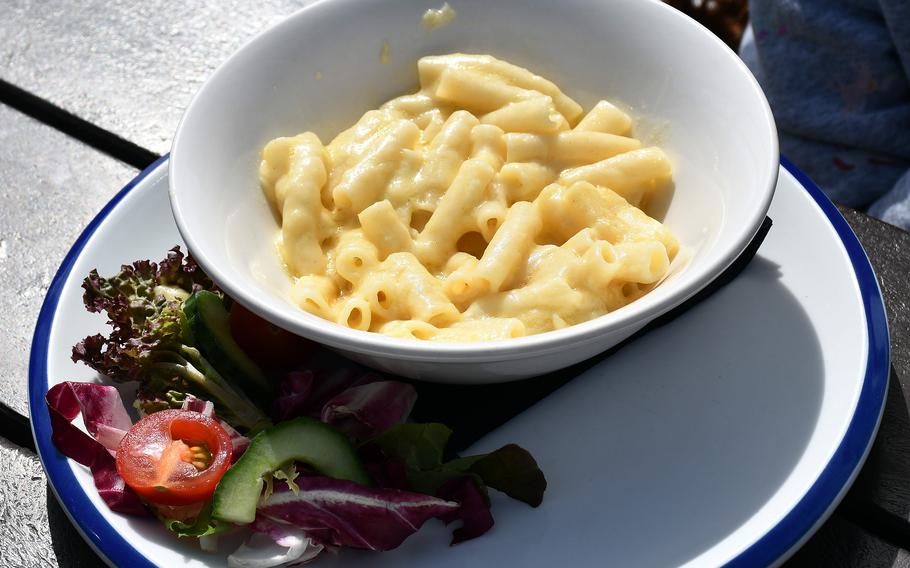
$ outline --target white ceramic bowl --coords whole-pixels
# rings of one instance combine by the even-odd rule
[[[753,238],[769,206],[778,173],[778,145],[772,114],[758,84],[733,52],[698,23],[655,0],[529,0],[525,1],[449,0],[458,15],[450,25],[430,31],[421,26],[421,16],[427,8],[438,8],[442,0],[390,1],[324,0],[301,10],[248,43],[220,67],[194,97],[176,133],[170,160],[170,197],[177,224],[191,252],[216,283],[236,300],[279,326],[326,345],[365,364],[400,375],[429,380],[470,383],[515,380],[565,367],[608,349],[697,292],[727,267]],[[488,53],[548,77],[588,109],[601,97],[627,105],[636,120],[636,134],[664,148],[674,163],[675,192],[664,219],[692,255],[689,265],[642,299],[605,316],[558,331],[497,342],[449,344],[403,340],[346,328],[303,312],[289,301],[290,279],[282,269],[272,241],[278,226],[258,185],[257,170],[260,149],[272,138],[312,130],[326,142],[370,109],[391,98],[417,89],[416,61],[420,56],[453,52]],[[388,42],[388,62],[379,62],[383,42]]]

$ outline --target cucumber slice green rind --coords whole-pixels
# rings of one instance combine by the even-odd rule
[[[190,330],[199,347],[219,373],[235,383],[253,400],[262,402],[271,399],[272,387],[261,370],[242,350],[231,335],[227,312],[219,295],[206,291],[200,291],[193,294],[184,304],[184,310]]]
[[[304,462],[321,474],[370,486],[372,482],[354,448],[345,436],[330,426],[313,419],[303,417],[281,423],[258,434],[243,455],[226,473],[214,492],[212,517],[220,520],[240,524],[253,522],[264,484],[264,477],[290,461]]]

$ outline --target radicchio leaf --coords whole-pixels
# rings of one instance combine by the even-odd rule
[[[116,469],[116,463],[110,450],[71,423],[81,413],[87,429],[94,434],[101,428],[127,430],[131,424],[118,392],[113,387],[77,382],[63,382],[51,388],[45,396],[52,424],[52,442],[61,453],[90,468],[96,488],[102,498],[111,510],[131,515],[148,515],[136,494],[126,486]]]
[[[276,491],[258,507],[258,515],[270,520],[289,523],[303,530],[308,536],[321,544],[376,550],[390,550],[396,548],[410,535],[417,531],[426,520],[457,510],[460,505],[433,496],[391,489],[370,488],[348,481],[318,476],[298,478],[299,491],[296,495],[283,484],[276,483]]]
[[[438,490],[437,495],[443,499],[456,501],[461,505],[458,509],[445,514],[440,517],[445,523],[449,524],[457,520],[462,520],[462,526],[453,531],[452,545],[483,535],[493,526],[494,522],[490,509],[490,504],[488,499],[471,477],[463,476],[446,482]]]
[[[428,492],[422,491],[410,485],[409,482],[408,471],[404,460],[396,456],[386,457],[380,455],[372,460],[365,460],[365,465],[371,477],[378,487],[400,489],[404,490],[411,489],[415,489],[419,492],[433,494],[434,492]]]
[[[135,516],[148,516],[147,511],[138,497],[124,482],[117,471],[114,457],[98,443],[95,452],[95,459],[89,466],[93,479],[94,484],[101,498],[112,511]]]
[[[187,394],[182,404],[181,409],[200,413],[207,417],[212,417],[214,414],[214,405],[212,402],[198,398],[191,394]]]
[[[279,421],[304,416],[319,418],[325,405],[331,400],[348,389],[378,381],[383,377],[373,373],[360,371],[346,366],[340,366],[315,370],[295,371],[287,374],[279,386],[279,393],[272,405],[273,416]]]
[[[99,424],[95,436],[95,440],[107,449],[115,453],[127,431],[102,424]]]
[[[406,420],[417,398],[417,393],[411,385],[396,381],[378,381],[349,388],[329,400],[322,408],[320,420],[330,424],[358,439],[367,439],[389,428]]]
[[[346,362],[344,366],[322,368],[316,371],[308,400],[308,414],[318,418],[322,409],[327,402],[347,389],[377,381],[382,380],[380,375],[350,367]]]
[[[314,373],[309,370],[304,371],[293,371],[286,375],[279,386],[279,391],[272,405],[272,415],[277,420],[282,421],[305,415],[307,407],[307,402],[314,379]]]
[[[251,527],[256,532],[232,554],[228,558],[228,565],[232,568],[270,568],[280,566],[302,565],[313,560],[326,548],[322,545],[318,544],[306,536],[303,530],[288,524],[266,519],[258,519]]]
[[[232,464],[236,462],[243,454],[249,446],[251,442],[250,438],[242,435],[228,423],[215,417],[217,421],[225,430],[231,438],[232,446]]]
[[[272,413],[276,420],[286,420],[302,416],[310,416],[331,424],[357,439],[367,439],[395,424],[406,420],[417,397],[416,391],[409,384],[395,381],[384,381],[380,375],[343,366],[316,370],[295,371],[287,374],[279,387],[279,392],[272,405]]]
[[[63,382],[51,388],[46,395],[48,405],[52,406],[69,421],[74,420],[81,413],[87,431],[95,437],[100,427],[126,431],[132,426],[132,421],[126,411],[119,393],[115,387],[83,382]]]

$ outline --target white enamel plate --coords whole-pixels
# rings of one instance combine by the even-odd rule
[[[322,566],[582,566],[763,565],[782,561],[822,523],[852,482],[873,440],[885,399],[889,363],[888,334],[882,299],[870,266],[855,236],[828,200],[793,167],[785,163],[770,212],[774,225],[754,260],[737,279],[675,321],[630,344],[477,443],[470,453],[490,450],[510,441],[526,446],[537,459],[549,482],[543,505],[537,510],[507,499],[494,499],[495,527],[483,537],[449,548],[449,529],[434,521],[389,554],[348,551],[316,560]],[[94,372],[69,360],[72,345],[85,336],[105,329],[103,317],[87,313],[82,306],[80,283],[95,266],[103,275],[134,259],[159,259],[180,240],[168,204],[166,163],[162,160],[147,170],[112,200],[75,243],[52,283],[38,321],[31,354],[30,409],[38,449],[56,496],[86,539],[112,564],[131,567],[220,566],[226,554],[204,554],[191,541],[175,539],[153,520],[138,520],[110,512],[98,497],[87,469],[61,456],[52,445],[44,395],[49,386],[64,380],[93,380]]]

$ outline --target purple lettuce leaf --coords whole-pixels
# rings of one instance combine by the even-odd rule
[[[289,372],[280,383],[277,396],[272,404],[272,413],[277,422],[303,416],[319,418],[326,403],[348,389],[382,380],[381,375],[352,368],[348,365]]]
[[[207,417],[212,417],[214,414],[214,404],[210,401],[198,398],[191,394],[187,394],[181,406],[181,410],[187,410],[201,413],[202,414]]]
[[[280,540],[275,540],[267,533],[254,533],[233,553],[228,558],[228,567],[233,568],[265,568],[299,566],[315,560],[324,549],[323,545],[316,544],[299,529],[294,536],[286,536]]]
[[[345,367],[295,371],[287,374],[279,386],[278,395],[272,403],[272,414],[275,419],[281,421],[303,416],[310,416],[332,425],[357,439],[368,439],[396,424],[406,421],[417,398],[416,392],[410,384],[396,381],[384,381],[380,375]]]
[[[417,398],[416,390],[409,384],[396,381],[378,381],[348,388],[325,403],[321,411],[320,420],[330,424],[358,439],[368,439],[407,419]]]
[[[232,446],[232,464],[236,462],[243,454],[249,446],[251,442],[250,438],[242,435],[228,423],[216,417],[215,417],[218,422],[231,438]]]
[[[490,509],[490,502],[484,491],[479,488],[475,478],[467,475],[445,481],[437,492],[437,496],[446,500],[458,502],[460,506],[456,509],[445,514],[440,517],[447,525],[461,519],[462,525],[453,531],[452,545],[481,536],[493,527],[494,521]]]
[[[117,438],[119,432],[125,433],[132,424],[118,392],[114,387],[82,382],[64,382],[52,387],[46,394],[46,401],[52,420],[56,419],[57,423],[53,424],[52,441],[61,452],[84,465],[89,466],[95,455],[94,445],[100,442],[90,436],[97,436],[100,430],[107,439]],[[81,414],[90,437],[70,423]],[[107,449],[116,451],[116,446]]]
[[[229,566],[239,568],[270,568],[280,566],[299,566],[310,562],[316,558],[324,551],[334,549],[315,542],[306,535],[303,530],[286,523],[259,517],[250,527],[255,533],[228,558]]]
[[[111,452],[115,453],[127,431],[102,424],[97,426],[97,431],[95,434],[95,440]]]
[[[323,368],[316,370],[312,386],[309,395],[307,409],[308,415],[318,418],[324,405],[337,395],[350,388],[382,380],[380,375],[349,366]]]
[[[183,289],[192,293],[201,290],[206,290],[214,292],[221,292],[214,283],[195,261],[190,254],[184,255],[178,245],[169,250],[165,259],[158,263],[156,275],[159,284]]]
[[[280,383],[277,395],[272,404],[272,416],[278,421],[283,421],[305,415],[307,411],[307,402],[315,376],[313,372],[309,370],[295,371],[288,373]]]
[[[101,497],[111,510],[132,515],[144,515],[148,514],[138,497],[123,481],[117,472],[115,459],[110,450],[71,423],[81,413],[88,430],[94,433],[101,428],[127,430],[131,425],[119,395],[113,387],[77,382],[64,382],[52,387],[45,396],[51,420],[52,430],[51,439],[58,451],[90,469],[96,487]]]
[[[377,456],[372,459],[364,459],[363,453],[361,454],[364,464],[377,487],[399,489],[403,490],[414,489],[409,482],[407,467],[403,459],[394,456],[392,457]],[[427,494],[433,494],[432,491]],[[422,491],[417,492],[427,493]]]
[[[179,308],[183,298],[174,298],[171,292],[173,282],[166,283],[161,280],[158,265],[146,259],[121,267],[120,272],[110,278],[102,277],[93,269],[81,284],[84,290],[83,301],[87,310],[94,313],[106,313],[112,329],[109,337],[95,335],[87,337],[73,348],[72,361],[81,361],[97,371],[119,382],[141,380],[148,354],[160,344],[177,340],[183,335],[182,312]],[[183,256],[176,247],[169,253],[168,260],[175,254],[182,260]],[[166,273],[170,275],[176,271],[171,265]],[[183,297],[190,295],[188,290],[180,290]]]
[[[112,511],[135,516],[147,516],[148,512],[137,495],[128,487],[118,473],[114,457],[98,443],[95,459],[89,467],[93,477],[94,484],[100,496]]]
[[[189,393],[213,402],[220,416],[242,431],[257,431],[268,425],[268,419],[240,387],[216,370],[196,345],[184,311],[185,303],[193,294],[204,289],[210,291],[215,287],[193,261],[174,248],[159,265],[145,260],[122,266],[119,272],[109,277],[101,277],[96,270],[91,271],[83,283],[85,307],[91,312],[105,312],[111,329],[107,336],[95,335],[87,337],[72,349],[73,362],[82,362],[116,382],[140,382],[140,408],[147,413],[176,405]]]
[[[99,427],[105,427],[112,429],[126,431],[132,426],[132,422],[124,406],[119,393],[114,387],[91,383],[77,382],[63,382],[51,388],[47,394],[48,403],[53,400],[55,409],[71,421],[81,414],[87,431],[94,436],[98,434]]]
[[[390,550],[399,546],[407,537],[415,532],[429,519],[457,510],[459,504],[432,496],[392,489],[369,488],[352,482],[319,476],[297,478],[299,491],[295,493],[282,483],[276,483],[275,492],[260,504],[257,515],[266,519],[291,524],[304,531],[308,537],[321,544],[373,550]]]

